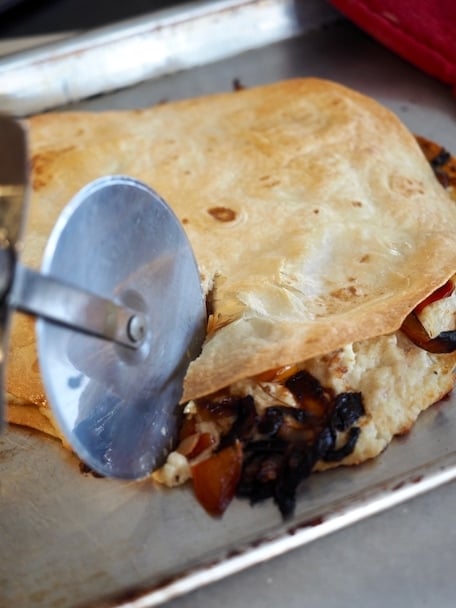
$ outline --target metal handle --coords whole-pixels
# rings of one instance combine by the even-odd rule
[[[15,274],[8,301],[10,307],[25,313],[41,317],[58,324],[66,326],[80,332],[102,338],[130,348],[139,348],[146,334],[146,319],[141,313],[115,302],[56,279],[50,276],[39,273],[16,263]]]

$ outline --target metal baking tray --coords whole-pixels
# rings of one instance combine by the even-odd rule
[[[357,468],[345,468],[314,475],[301,486],[294,519],[285,523],[271,502],[251,507],[246,502],[235,500],[220,521],[207,517],[187,487],[168,490],[149,481],[130,483],[97,478],[80,472],[78,460],[53,439],[21,428],[8,428],[0,438],[0,603],[1,607],[89,606],[137,608],[156,605],[302,545],[425,492],[456,478],[456,399],[452,396],[424,412],[408,436],[396,439],[380,457]],[[180,50],[189,62],[155,66],[131,82],[112,76],[98,81],[98,92],[83,90],[84,78],[75,71],[75,88],[61,101],[72,106],[60,106],[52,88],[46,97],[46,81],[53,69],[55,78],[71,82],[75,57],[81,50],[81,38],[89,57],[105,57],[107,45],[114,39],[135,49],[136,40],[129,23],[105,29],[0,60],[0,109],[13,109],[21,115],[46,108],[98,110],[135,107],[232,88],[234,80],[246,86],[297,76],[317,76],[335,79],[373,96],[394,110],[411,129],[450,148],[455,136],[454,101],[446,87],[432,80],[375,43],[318,0],[303,2],[298,12],[294,2],[211,2],[135,20],[132,27],[142,29],[140,36],[154,37],[159,22],[160,40],[167,45],[178,38]],[[268,39],[246,42],[249,36],[239,36],[240,46],[235,45],[244,13],[250,16],[252,10],[258,24],[265,14],[274,14],[274,27],[281,12],[283,28]],[[195,19],[210,19],[200,31],[198,55],[191,59]],[[205,32],[208,22],[225,32],[215,56],[213,31]],[[24,74],[37,76],[29,84],[26,100],[20,87]],[[11,85],[5,95],[5,82]],[[163,20],[173,17],[168,26]],[[69,93],[68,84],[61,91]]]

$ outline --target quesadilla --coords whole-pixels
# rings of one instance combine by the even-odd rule
[[[407,431],[421,412],[452,389],[456,362],[454,274],[456,270],[456,207],[451,199],[452,183],[441,184],[416,139],[394,115],[375,101],[338,84],[316,79],[300,79],[131,111],[92,113],[50,113],[29,119],[32,161],[32,200],[22,261],[30,267],[38,266],[49,234],[60,211],[75,193],[89,181],[106,174],[127,174],[150,185],[168,201],[186,230],[197,259],[208,308],[207,337],[199,357],[189,367],[181,399],[186,412],[179,444],[153,478],[170,486],[192,478],[197,497],[210,514],[220,515],[236,492],[254,502],[272,496],[285,517],[292,512],[297,485],[308,473],[338,464],[357,464],[380,453],[396,434]],[[17,314],[12,330],[7,375],[9,420],[58,435],[39,376],[33,322]],[[441,172],[448,159],[442,157],[437,167]]]

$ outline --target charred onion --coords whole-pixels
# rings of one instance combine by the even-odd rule
[[[407,316],[400,328],[415,345],[431,353],[438,354],[453,353],[456,349],[456,330],[444,331],[439,334],[435,337],[431,338],[415,313],[414,311]]]
[[[355,424],[365,412],[361,393],[344,393],[336,395],[323,387],[315,377],[305,371],[299,371],[283,382],[295,399],[297,407],[280,404],[267,407],[261,414],[257,413],[253,397],[232,397],[221,396],[213,401],[202,400],[195,405],[202,418],[216,417],[219,428],[223,429],[218,447],[208,459],[199,461],[191,468],[196,497],[204,508],[213,515],[221,515],[234,494],[247,499],[254,503],[270,498],[274,500],[285,519],[294,512],[296,491],[300,483],[309,476],[319,460],[330,462],[340,461],[353,451],[361,430]]]

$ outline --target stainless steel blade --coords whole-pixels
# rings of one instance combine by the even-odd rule
[[[153,191],[143,184],[125,176],[112,176],[98,179],[78,193],[61,215],[48,242],[41,271],[57,281],[65,281],[67,276],[82,290],[94,291],[101,297],[138,311],[144,315],[147,328],[142,344],[136,351],[41,318],[37,322],[39,360],[47,395],[60,428],[77,454],[92,468],[103,475],[124,478],[142,478],[161,465],[175,442],[181,415],[180,401],[185,373],[190,362],[200,351],[206,328],[206,313],[198,269],[189,243],[180,223],[166,203]]]

